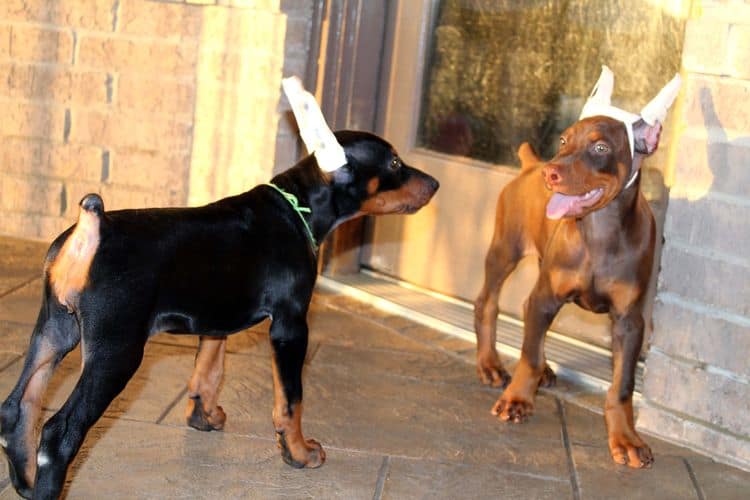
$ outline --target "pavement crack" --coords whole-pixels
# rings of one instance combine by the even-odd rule
[[[693,486],[695,490],[698,500],[705,500],[705,496],[698,482],[697,478],[690,462],[686,458],[682,458],[685,465]]]
[[[555,398],[555,400],[560,418],[562,439],[566,454],[573,496],[574,500],[581,500],[581,494],[579,480],[572,453],[572,450],[567,428],[567,419],[564,405],[559,398]]]
[[[386,480],[390,470],[391,457],[387,455],[383,459],[381,466],[378,472],[378,478],[376,483],[375,490],[373,496],[373,500],[381,500],[382,498]]]

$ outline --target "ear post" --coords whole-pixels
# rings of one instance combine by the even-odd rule
[[[300,131],[300,135],[309,153],[314,154],[320,168],[327,172],[333,172],[347,163],[346,157],[343,148],[338,142],[329,127],[315,98],[303,88],[301,80],[295,76],[282,79],[282,86],[291,106]]]

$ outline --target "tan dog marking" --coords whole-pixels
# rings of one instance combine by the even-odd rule
[[[217,404],[220,385],[224,374],[224,362],[226,347],[226,337],[211,337],[201,336],[195,362],[195,366],[193,374],[188,385],[188,394],[189,398],[186,415],[188,425],[201,430],[222,430],[227,417],[222,407]]]
[[[326,455],[321,445],[313,439],[307,440],[303,436],[301,426],[302,406],[301,402],[289,404],[285,395],[274,356],[272,359],[272,364],[274,387],[274,398],[273,421],[276,433],[278,445],[281,450],[284,461],[296,468],[318,468],[324,463]]]
[[[63,245],[60,251],[49,269],[49,280],[55,295],[60,303],[66,306],[71,312],[74,308],[77,297],[85,287],[88,280],[89,270],[100,241],[100,218],[96,213],[87,211],[81,207],[78,220],[75,228]]]

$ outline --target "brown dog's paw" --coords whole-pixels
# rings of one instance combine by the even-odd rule
[[[285,463],[295,468],[318,468],[325,462],[326,456],[325,452],[321,444],[317,441],[313,439],[306,439],[303,446],[297,446],[294,455],[292,452],[283,433],[277,432],[276,434],[278,447],[281,449],[282,458]]]
[[[189,405],[193,406],[187,418],[187,425],[198,430],[203,431],[222,430],[226,420],[226,415],[222,407],[218,405],[208,414],[203,407],[200,396],[189,399]]]
[[[545,363],[544,371],[542,375],[539,383],[539,387],[548,388],[553,388],[556,384],[556,374],[549,365]]]
[[[511,377],[509,373],[504,368],[496,352],[480,353],[477,356],[477,372],[481,382],[485,385],[489,385],[496,387],[505,388],[510,383]]]
[[[654,457],[650,448],[637,434],[632,433],[636,435],[629,437],[623,434],[614,435],[610,435],[608,441],[610,453],[615,463],[622,465],[626,465],[632,468],[650,468],[654,461]]]
[[[524,397],[520,395],[509,394],[506,388],[506,392],[502,394],[491,410],[492,414],[497,416],[499,419],[507,422],[520,423],[524,421],[534,413],[534,404],[533,400]]]

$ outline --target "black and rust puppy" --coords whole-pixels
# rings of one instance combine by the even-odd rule
[[[275,399],[273,421],[284,461],[295,467],[318,467],[326,457],[319,443],[304,438],[301,429],[302,397],[301,375],[308,339],[306,316],[316,280],[317,244],[341,221],[365,214],[413,213],[428,202],[439,187],[435,179],[403,163],[391,146],[375,135],[344,130],[335,135],[345,150],[347,164],[329,174],[320,170],[314,156],[309,156],[272,180],[273,185],[260,185],[245,193],[198,208],[147,209],[104,212],[101,198],[93,193],[83,198],[78,222],[53,241],[45,262],[43,300],[22,373],[0,412],[0,435],[14,488],[24,497],[55,498],[61,494],[67,470],[89,430],[138,369],[148,337],[160,331],[202,335],[194,374],[190,382],[189,424],[202,429],[222,428],[225,416],[215,401],[223,367],[225,336],[272,317],[270,331]],[[54,367],[81,341],[83,365],[79,381],[64,406],[43,426],[38,450],[34,429],[39,417],[43,393]]]

